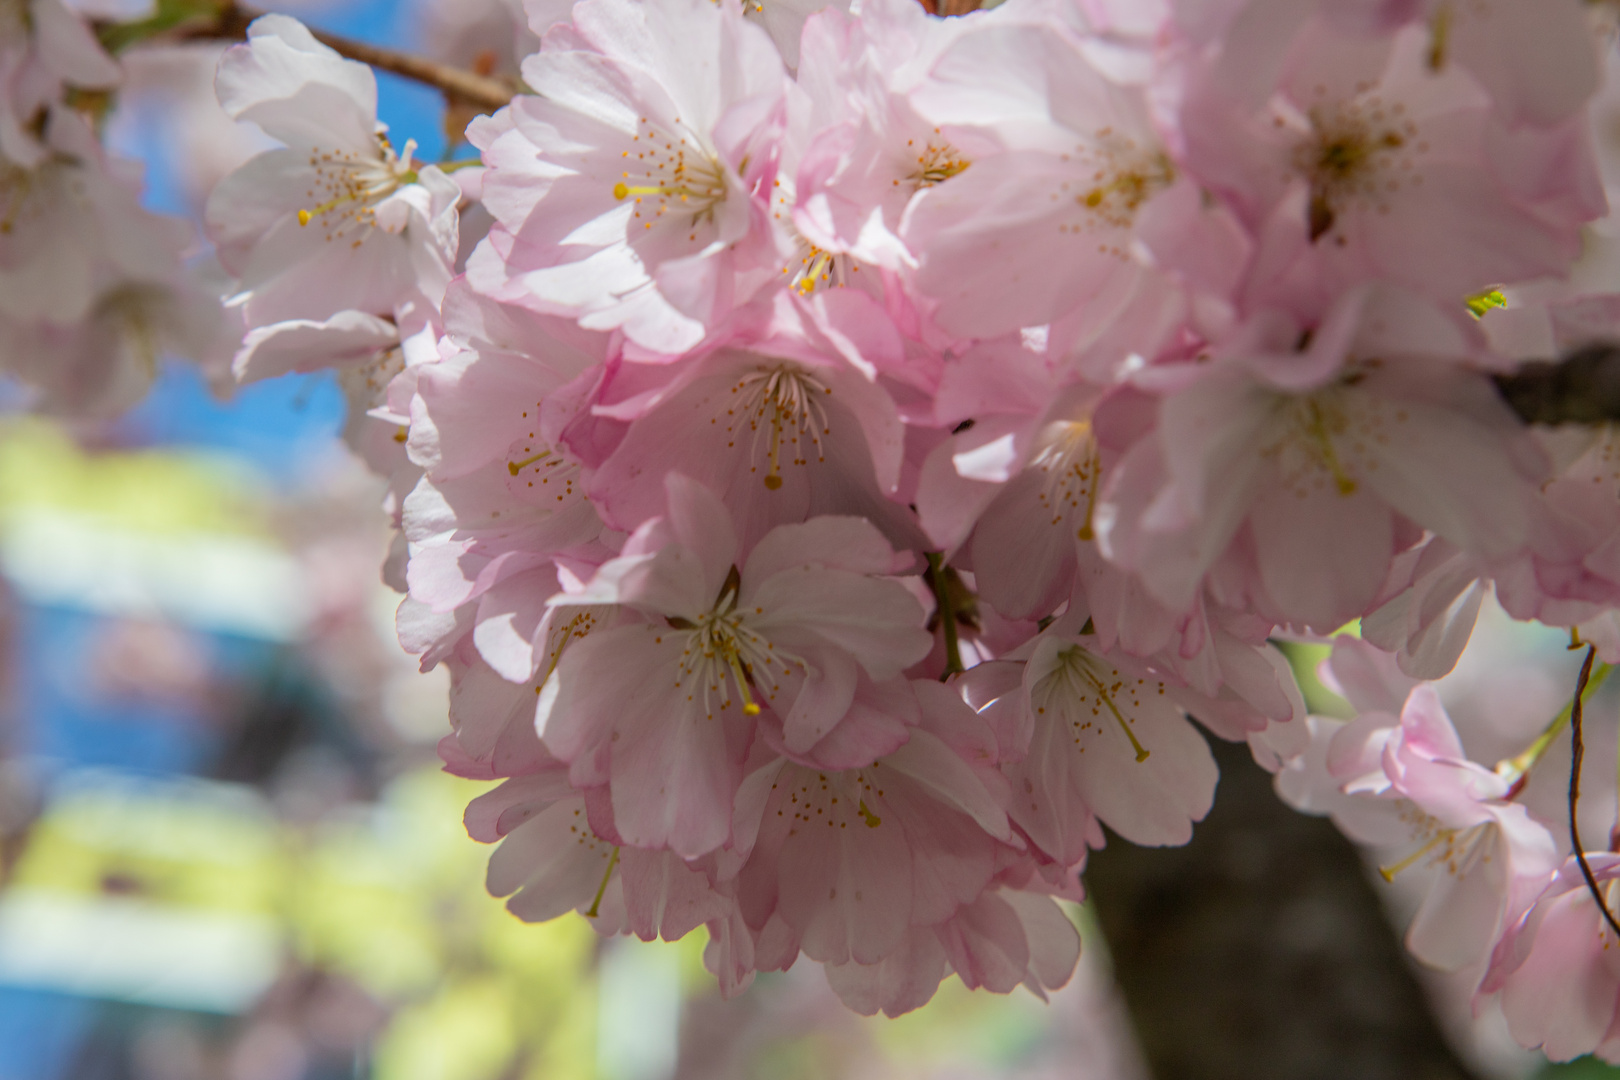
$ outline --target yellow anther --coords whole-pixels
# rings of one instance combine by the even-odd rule
[[[858,806],[858,812],[869,828],[875,828],[881,825],[882,819],[868,808],[864,802],[864,800],[860,800]]]
[[[614,186],[613,193],[616,200],[622,200],[628,197],[630,190],[629,186],[623,182],[619,182]]]
[[[312,219],[312,212],[306,209],[300,209],[297,216],[301,226],[307,226]]]
[[[743,711],[746,716],[758,716],[761,712],[761,707],[753,701],[745,672],[734,650],[727,650],[728,654],[726,658],[743,701]]]

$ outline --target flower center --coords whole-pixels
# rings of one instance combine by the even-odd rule
[[[1308,223],[1312,242],[1333,230],[1339,213],[1354,203],[1387,214],[1390,198],[1406,184],[1421,185],[1422,177],[1413,172],[1415,154],[1427,151],[1427,144],[1417,139],[1418,130],[1401,103],[1386,106],[1380,97],[1370,95],[1328,105],[1313,106],[1307,113],[1310,129],[1294,147],[1293,167],[1309,184]],[[1279,117],[1275,122],[1280,126],[1285,122]]]
[[[818,285],[840,288],[846,285],[849,275],[859,270],[859,264],[845,253],[828,252],[813,244],[801,240],[799,246],[801,250],[801,256],[797,265],[790,262],[782,268],[783,275],[789,275],[789,285],[805,296],[810,295]]]
[[[559,504],[571,505],[575,500],[588,501],[580,482],[579,463],[538,439],[537,426],[511,445],[506,462],[508,490],[517,495],[537,498],[539,507],[557,510],[564,509]],[[539,402],[533,409],[523,411],[522,419],[538,417]]]
[[[907,151],[915,154],[916,168],[906,177],[916,190],[934,186],[959,175],[971,166],[971,161],[963,157],[957,149],[942,138],[937,140],[929,138],[919,150],[914,139],[907,139]],[[940,129],[934,128],[934,136],[940,136]],[[893,183],[898,187],[901,181],[897,178]]]
[[[31,34],[33,29],[29,0],[0,0],[0,42],[21,41]]]
[[[1039,717],[1053,709],[1071,725],[1075,746],[1084,754],[1089,742],[1108,725],[1102,714],[1107,713],[1127,739],[1138,763],[1146,761],[1150,754],[1133,731],[1137,713],[1143,708],[1142,696],[1155,688],[1159,695],[1165,694],[1165,684],[1155,681],[1151,686],[1145,677],[1131,678],[1077,645],[1061,652],[1054,668],[1036,687],[1031,701]]]
[[[566,648],[573,643],[584,638],[612,613],[613,607],[609,605],[592,605],[555,609],[552,622],[547,631],[542,672],[535,685],[535,694],[540,694],[545,684],[555,670]]]
[[[1420,844],[1415,850],[1392,865],[1379,867],[1380,875],[1391,883],[1399,873],[1426,859],[1426,865],[1443,867],[1454,876],[1467,873],[1477,861],[1489,858],[1487,838],[1494,822],[1486,821],[1462,830],[1448,828],[1408,800],[1402,800],[1400,817],[1412,829],[1413,841]]]
[[[860,264],[846,253],[829,252],[806,240],[792,223],[792,210],[796,199],[795,186],[790,178],[778,177],[774,182],[772,215],[786,231],[794,247],[794,255],[782,263],[781,271],[790,286],[808,297],[818,286],[845,287],[851,274],[860,271]]]
[[[730,389],[734,400],[725,411],[727,432],[733,436],[727,446],[735,446],[738,424],[746,424],[752,434],[750,452],[756,463],[760,459],[762,442],[768,469],[763,482],[773,492],[783,486],[781,471],[784,456],[791,465],[808,465],[812,449],[818,462],[825,460],[821,438],[831,433],[824,403],[832,389],[798,366],[785,364],[772,368],[760,368],[743,376]],[[757,464],[750,469],[757,472]]]
[[[1175,181],[1176,169],[1168,157],[1158,148],[1141,146],[1137,141],[1110,128],[1101,128],[1092,142],[1081,144],[1061,159],[1077,168],[1075,178],[1062,182],[1049,198],[1056,203],[1066,203],[1079,213],[1065,218],[1058,227],[1060,233],[1080,234],[1132,228],[1137,210],[1152,196]],[[1125,253],[1120,244],[1101,243],[1098,251],[1123,257]]]
[[[149,286],[127,285],[113,290],[99,300],[93,317],[97,323],[111,328],[138,368],[148,380],[156,378],[163,347],[163,329],[172,317],[172,296],[164,290]]]
[[[658,220],[681,221],[683,229],[714,221],[715,208],[726,199],[728,192],[724,169],[714,153],[701,145],[696,135],[681,129],[678,117],[674,122],[675,132],[665,132],[643,116],[631,141],[637,145],[623,151],[624,168],[612,191],[616,200],[634,199],[633,220],[649,231]],[[697,240],[695,231],[688,238]]]
[[[385,135],[377,134],[377,154],[367,154],[341,149],[328,151],[312,147],[308,163],[314,175],[306,196],[317,205],[297,211],[300,226],[319,225],[328,242],[346,238],[354,248],[359,248],[378,226],[375,211],[378,205],[402,187],[417,182],[419,175],[411,164],[416,142],[408,140],[402,156],[396,154]]]
[[[676,618],[668,620],[673,627],[690,631],[679,667],[678,689],[686,689],[688,700],[694,700],[698,689],[702,690],[704,710],[712,720],[717,709],[724,712],[740,699],[744,715],[759,716],[762,707],[754,701],[753,690],[757,690],[771,703],[781,691],[781,679],[796,664],[803,669],[803,659],[777,651],[770,641],[747,625],[745,613],[737,608],[740,574],[733,566],[712,609],[694,621]]]
[[[789,835],[794,835],[801,828],[819,825],[829,828],[847,829],[852,826],[876,829],[882,826],[884,819],[879,812],[888,810],[882,801],[885,795],[881,770],[882,764],[880,760],[869,767],[828,774],[792,766],[784,770],[772,788],[777,795],[776,816],[789,819]]]
[[[1045,479],[1038,497],[1053,526],[1061,525],[1083,509],[1083,518],[1075,532],[1078,540],[1089,541],[1094,538],[1092,523],[1100,466],[1096,441],[1088,420],[1053,422],[1044,429],[1030,466],[1044,473]]]
[[[507,461],[508,474],[535,494],[544,496],[547,501],[564,502],[575,496],[580,473],[579,464],[554,451],[545,449],[520,459]]]
[[[1325,489],[1330,483],[1340,496],[1355,495],[1365,474],[1379,469],[1377,449],[1389,443],[1388,427],[1407,421],[1407,411],[1397,407],[1391,412],[1382,402],[1365,394],[1346,393],[1356,376],[1352,375],[1350,380],[1308,396],[1279,398],[1280,433],[1260,450],[1261,457],[1276,464],[1285,485],[1300,499]]]
[[[370,360],[361,364],[343,366],[338,369],[339,381],[350,400],[364,403],[364,408],[369,409],[382,403],[386,396],[388,386],[394,377],[406,368],[403,349],[398,344],[378,351]]]
[[[54,176],[56,183],[71,184],[77,191],[78,179],[65,169],[55,168],[48,162],[35,169],[25,169],[0,160],[0,236],[11,235],[40,200],[39,198],[51,189]]]

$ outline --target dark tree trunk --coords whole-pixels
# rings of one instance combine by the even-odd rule
[[[1469,1080],[1471,1073],[1446,1043],[1354,847],[1325,819],[1297,814],[1275,797],[1270,776],[1253,763],[1246,746],[1213,742],[1222,775],[1214,808],[1187,847],[1145,850],[1111,836],[1107,849],[1094,853],[1084,876],[1145,1056],[1157,1080]]]

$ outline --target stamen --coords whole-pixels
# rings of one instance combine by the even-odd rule
[[[756,716],[760,714],[761,710],[760,706],[754,702],[749,691],[748,680],[736,652],[733,650],[728,652],[726,659],[743,701],[743,711],[745,715]]]
[[[869,828],[875,828],[881,825],[882,819],[868,808],[863,799],[858,802],[858,812]]]
[[[1432,18],[1430,26],[1431,36],[1430,46],[1426,58],[1429,69],[1435,73],[1440,73],[1445,67],[1447,60],[1452,13],[1448,4],[1442,3]]]
[[[1093,520],[1100,469],[1100,455],[1088,420],[1055,421],[1043,429],[1032,465],[1047,475],[1037,499],[1054,526],[1073,523],[1075,518],[1081,518],[1075,534],[1078,540],[1089,542],[1094,539]]]
[[[300,226],[305,227],[338,211],[342,211],[337,222],[327,222],[331,230],[325,239],[334,240],[356,227],[364,230],[351,246],[359,247],[376,227],[374,207],[402,187],[419,182],[419,173],[410,165],[415,142],[407,142],[403,157],[395,152],[385,136],[378,135],[376,156],[357,154],[351,151],[323,151],[318,148],[311,149],[308,164],[314,172],[314,182],[307,195],[314,197],[320,188],[332,197],[314,206],[298,210],[297,216]]]
[[[1452,835],[1451,831],[1443,831],[1437,833],[1426,843],[1403,859],[1389,867],[1379,867],[1379,872],[1386,882],[1392,882],[1399,873],[1410,867],[1435,847]]]
[[[1144,761],[1150,756],[1150,752],[1137,739],[1129,724],[1115,704],[1107,689],[1099,679],[1090,672],[1086,672],[1086,677],[1091,683],[1099,698],[1110,711],[1129,740],[1135,752],[1135,760],[1139,763]]]
[[[1100,468],[1100,462],[1095,443],[1093,443],[1086,471],[1078,472],[1081,479],[1086,481],[1087,501],[1085,518],[1081,527],[1077,532],[1077,538],[1088,542],[1094,539],[1093,521]]]
[[[930,139],[916,159],[918,168],[908,177],[918,189],[934,186],[959,175],[970,167],[973,162],[962,157],[957,149],[942,138],[938,143]],[[937,127],[933,134],[940,135],[940,131]],[[908,146],[914,145],[908,139]]]
[[[728,414],[742,414],[754,431],[754,454],[757,460],[763,435],[768,469],[763,481],[767,489],[777,491],[783,486],[781,451],[789,444],[802,445],[801,439],[815,447],[820,458],[822,436],[830,434],[826,413],[820,399],[833,392],[812,375],[794,365],[784,365],[773,369],[761,370],[746,376],[733,387],[732,392],[742,398],[741,407],[728,410]],[[809,456],[802,450],[801,455],[791,460],[792,464],[806,464]]]
[[[524,467],[543,460],[551,456],[550,450],[540,452],[518,462],[508,462],[508,469],[511,476],[517,476]]]
[[[618,201],[634,198],[636,206],[631,215],[647,230],[673,207],[690,211],[692,216],[682,227],[692,227],[713,220],[715,207],[727,198],[726,173],[718,158],[689,133],[683,134],[677,118],[673,133],[659,128],[643,117],[632,140],[636,147],[622,151],[626,169],[612,188],[613,197]],[[654,205],[643,212],[643,199],[653,200]],[[695,231],[690,238],[696,242]]]
[[[1336,452],[1327,424],[1327,419],[1319,402],[1311,398],[1307,403],[1309,419],[1307,431],[1320,450],[1324,462],[1334,479],[1337,490],[1343,496],[1352,495],[1357,489],[1357,483],[1346,471]]]
[[[618,863],[620,854],[620,848],[615,846],[612,852],[602,879],[591,905],[585,914],[590,918],[596,918],[599,913],[599,907],[612,874]]]

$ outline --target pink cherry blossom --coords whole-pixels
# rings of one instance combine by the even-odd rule
[[[677,470],[710,487],[726,501],[745,548],[774,527],[823,514],[866,516],[897,544],[921,547],[921,534],[905,508],[887,497],[900,483],[903,426],[892,398],[871,370],[844,358],[819,335],[808,342],[773,342],[757,351],[729,348],[669,365],[609,364],[589,406],[563,435],[562,444],[579,455],[592,470],[587,489],[608,522],[628,532],[658,511],[664,470]],[[864,308],[862,296],[843,298]],[[783,296],[782,304],[798,305],[800,301]]]
[[[524,79],[541,96],[521,97],[495,117],[474,123],[468,135],[485,154],[485,201],[502,229],[507,280],[493,295],[551,313],[568,314],[592,329],[618,329],[647,350],[675,354],[692,347],[738,303],[774,279],[775,243],[767,218],[786,81],[778,51],[762,30],[744,21],[739,4],[690,0],[646,6],[631,0],[587,0],[575,6],[572,23],[548,35],[542,51],[524,62]]]
[[[189,238],[182,223],[152,214],[139,205],[139,169],[106,155],[85,117],[59,105],[44,115],[43,137],[50,156],[30,167],[0,160],[0,316],[22,323],[47,322],[64,326],[85,318],[107,292],[119,287],[175,288],[182,279],[180,260]]]
[[[894,680],[930,647],[920,608],[907,590],[881,577],[897,570],[894,552],[869,522],[828,516],[774,529],[742,558],[729,513],[711,491],[677,473],[667,479],[668,515],[648,522],[580,590],[554,598],[553,605],[616,604],[640,615],[640,621],[592,634],[565,651],[540,703],[537,725],[548,747],[571,766],[577,785],[609,784],[620,835],[638,847],[668,847],[692,859],[728,841],[733,798],[761,711],[768,709],[781,727],[782,748],[807,761],[855,752],[868,760],[904,741],[904,727],[861,701],[865,687]]]
[[[522,649],[487,621],[536,633],[546,614],[546,600],[558,589],[555,558],[575,559],[582,574],[612,553],[601,522],[583,490],[578,463],[545,441],[542,404],[558,389],[592,366],[598,342],[585,335],[553,336],[560,326],[516,309],[507,309],[458,286],[446,298],[447,335],[438,362],[420,368],[410,406],[409,452],[425,475],[404,502],[403,525],[414,549],[408,574],[412,595],[442,613],[477,600],[481,606],[479,641],[501,651],[487,658],[510,679],[526,681],[538,663],[531,649]]]
[[[1155,130],[1145,90],[1100,61],[1085,38],[1053,25],[1006,25],[990,20],[956,36],[911,98],[919,113],[946,131],[969,129],[998,144],[997,151],[959,160],[970,165],[950,182],[921,190],[906,212],[903,235],[918,259],[917,288],[940,302],[938,317],[945,328],[964,335],[987,336],[1053,322],[1120,280],[1172,270],[1184,251],[1198,250],[1194,260],[1242,265],[1249,244],[1224,209],[1202,201]]]
[[[39,166],[51,153],[48,139],[42,140],[32,129],[39,114],[60,105],[68,89],[109,90],[121,80],[120,67],[100,46],[89,26],[60,0],[17,0],[0,13],[0,164],[28,169]]]
[[[1544,459],[1483,377],[1461,364],[1474,346],[1455,325],[1401,294],[1352,292],[1309,334],[1289,319],[1259,319],[1213,362],[1168,366],[1142,379],[1160,391],[1157,425],[1131,445],[1106,484],[1096,520],[1104,554],[1141,576],[1155,596],[1173,609],[1184,609],[1218,561],[1236,560],[1224,600],[1233,607],[1256,606],[1273,620],[1330,630],[1371,610],[1396,558],[1426,527],[1465,550],[1490,558],[1506,558],[1524,546]],[[1336,572],[1327,578],[1312,569],[1330,551]]]
[[[457,244],[456,209],[460,189],[435,166],[413,163],[411,143],[397,153],[376,119],[376,81],[368,66],[340,57],[291,17],[270,14],[254,22],[247,42],[226,52],[216,80],[221,103],[230,116],[255,123],[284,146],[256,156],[219,184],[209,201],[207,221],[221,261],[241,282],[240,302],[249,327],[300,319],[321,321],[347,309],[384,316],[411,300],[437,305],[449,280]]]
[[[998,851],[1018,849],[996,788],[994,740],[987,727],[949,690],[929,682],[916,684],[924,719],[901,743],[861,767],[835,770],[806,766],[765,752],[738,791],[731,848],[722,856],[721,875],[735,880],[742,919],[754,939],[754,964],[761,970],[787,967],[799,953],[828,964],[874,965],[907,948],[909,928],[936,926],[979,898],[998,872]]]
[[[1613,931],[1604,920],[1575,860],[1570,858],[1529,908],[1509,927],[1492,955],[1490,968],[1480,987],[1481,996],[1498,995],[1512,1035],[1524,1046],[1540,1048],[1553,1061],[1567,1061],[1590,1053],[1612,1063],[1620,1059],[1620,971],[1616,965]],[[1586,856],[1606,905],[1614,911],[1616,878],[1620,873],[1620,856],[1605,852]]]
[[[1326,15],[1287,28],[1298,30],[1272,63],[1247,63],[1239,43],[1227,42],[1237,60],[1194,61],[1185,77],[1179,125],[1190,166],[1234,207],[1261,241],[1249,287],[1254,293],[1317,307],[1348,286],[1374,278],[1399,282],[1444,302],[1510,280],[1558,272],[1578,251],[1580,223],[1602,215],[1604,203],[1583,125],[1577,117],[1550,128],[1507,128],[1493,112],[1493,102],[1481,86],[1454,64],[1437,73],[1429,64],[1427,35],[1414,27],[1390,36],[1368,36],[1334,26]]]
[[[1010,889],[986,892],[936,928],[912,928],[901,948],[876,964],[827,964],[828,981],[847,1007],[868,1016],[881,1011],[892,1018],[927,1003],[945,975],[954,970],[968,987],[1006,994],[1021,984],[1044,1000],[1047,991],[1061,987],[1071,977],[1080,952],[1080,938],[1073,925],[1050,898]]]
[[[1408,932],[1407,945],[1419,959],[1445,970],[1459,970],[1484,959],[1509,918],[1543,887],[1556,866],[1557,848],[1550,833],[1520,806],[1508,801],[1509,780],[1468,760],[1433,687],[1421,683],[1410,691],[1397,718],[1387,712],[1369,711],[1347,726],[1317,720],[1310,762],[1280,789],[1302,808],[1331,814],[1339,827],[1358,842],[1396,848],[1401,854],[1383,871],[1388,877],[1422,866],[1431,872],[1430,884]]]

